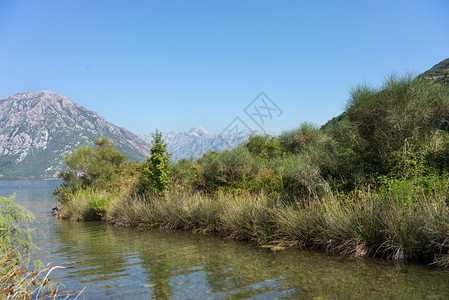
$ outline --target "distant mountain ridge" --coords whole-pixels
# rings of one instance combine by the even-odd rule
[[[19,93],[0,100],[0,179],[33,178],[53,178],[64,166],[63,159],[64,153],[72,151],[83,145],[92,145],[96,137],[105,136],[111,139],[119,150],[133,160],[140,161],[150,154],[150,147],[135,135],[127,130],[116,126],[108,122],[101,116],[79,105],[68,98],[49,91]]]
[[[202,127],[195,127],[188,131],[177,131],[163,132],[161,133],[162,137],[167,144],[168,152],[172,154],[171,159],[175,161],[184,158],[196,158],[200,157],[206,152],[211,150],[220,151],[234,147],[240,143],[244,142],[248,138],[250,134],[259,135],[264,135],[268,134],[274,136],[278,136],[281,132],[272,130],[264,131],[260,130],[246,131],[240,134],[222,134],[209,131]],[[152,133],[148,133],[144,134],[138,136],[150,145],[152,142]]]

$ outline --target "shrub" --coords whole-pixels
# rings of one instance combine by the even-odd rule
[[[318,127],[312,124],[308,123],[303,123],[299,128],[289,131],[283,132],[279,138],[279,142],[282,147],[287,151],[293,154],[297,154],[309,147],[322,143],[326,138],[322,131],[320,131]]]
[[[211,191],[216,191],[219,187],[238,188],[243,188],[253,178],[256,171],[254,168],[254,159],[248,149],[241,146],[239,146],[231,150],[225,150],[219,153],[213,153],[203,156],[200,161],[202,165],[201,170],[201,175],[205,185],[206,190]]]
[[[111,203],[117,198],[125,198],[125,195],[118,195],[109,191],[103,190],[96,190],[88,187],[87,189],[79,190],[69,194],[68,200],[63,204],[63,208],[57,214],[58,217],[78,221],[82,220],[89,221],[100,220],[105,217]]]
[[[102,216],[104,215],[109,205],[110,199],[109,197],[100,197],[102,198],[92,197],[94,198],[90,199],[88,203],[91,209],[94,210],[97,215],[101,217]]]
[[[29,261],[29,257],[25,255],[29,249],[33,247],[30,236],[30,229],[27,228],[27,222],[32,220],[35,217],[27,210],[14,202],[14,197],[0,197],[0,299],[55,299],[59,296],[66,295],[68,299],[69,293],[58,291],[59,283],[51,283],[48,277],[53,270],[61,267],[56,266],[51,268],[47,267],[39,271],[29,271],[26,266]],[[37,260],[34,265],[40,264]]]
[[[13,258],[17,261],[22,258],[22,254],[32,247],[31,239],[30,235],[31,231],[26,226],[27,222],[32,220],[35,217],[27,210],[14,202],[14,196],[8,197],[0,197],[0,251],[3,253],[10,251],[10,249],[14,249],[12,253]]]
[[[283,148],[282,148],[278,138],[269,136],[269,135],[264,136],[258,135],[251,135],[248,139],[244,144],[244,145],[252,154],[260,157],[266,159],[270,159],[279,156],[283,154]]]
[[[363,161],[358,158],[354,150],[357,142],[357,133],[355,128],[351,122],[347,118],[346,113],[343,113],[343,116],[337,122],[328,122],[325,127],[323,125],[322,129],[329,138],[326,144],[323,155],[325,159],[325,165],[321,166],[323,177],[332,181],[333,188],[349,191],[353,189],[364,177],[364,172]]]
[[[171,182],[177,186],[189,189],[189,190],[201,187],[200,186],[199,181],[199,164],[195,163],[193,159],[182,159],[177,162],[169,164]]]
[[[105,137],[100,137],[95,140],[96,149],[90,146],[85,146],[79,148],[71,154],[66,155],[65,160],[68,170],[60,173],[59,177],[63,179],[63,183],[61,187],[54,192],[60,202],[66,201],[66,195],[79,189],[84,189],[89,187],[99,189],[109,189],[120,179],[119,175],[122,169],[126,167],[127,158],[116,149],[111,141]]]
[[[414,80],[409,76],[399,78],[392,76],[386,81],[382,90],[376,90],[362,85],[352,91],[347,112],[349,121],[353,124],[357,131],[358,136],[357,143],[354,149],[356,153],[365,163],[365,168],[373,172],[386,173],[394,167],[395,162],[394,155],[406,146],[410,152],[417,152],[421,150],[422,145],[427,143],[434,133],[439,127],[445,115],[449,110],[449,96],[441,86],[426,81]]]
[[[439,130],[433,135],[427,148],[427,151],[421,155],[421,159],[428,169],[441,174],[449,172],[449,132],[447,131]]]
[[[161,133],[156,130],[156,132],[153,136],[153,145],[151,149],[151,156],[144,161],[141,166],[138,182],[138,193],[152,192],[158,195],[163,195],[168,188],[170,183],[169,172],[169,162],[170,154],[167,153],[167,146],[164,142],[161,136]]]
[[[285,175],[287,167],[288,167],[286,163],[287,159],[283,157],[275,157],[269,161],[264,164],[259,170],[257,174],[257,184],[258,188],[255,190],[264,192],[268,195],[274,198],[285,197],[284,193]]]
[[[285,164],[284,187],[284,191],[293,199],[301,200],[324,196],[330,192],[329,184],[322,178],[319,167],[311,162],[309,158],[305,155],[297,155],[291,157],[283,162]]]

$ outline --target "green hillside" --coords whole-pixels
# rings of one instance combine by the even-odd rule
[[[416,78],[430,80],[435,80],[435,82],[440,83],[447,85],[449,85],[449,58],[448,58],[435,65],[430,69],[424,72]]]
[[[449,87],[449,58],[448,58],[435,65],[430,69],[422,73],[415,78],[415,80],[432,80],[436,83],[442,84]],[[326,123],[321,127],[322,130],[326,130],[340,122],[347,120],[347,113],[346,111],[341,114],[333,118]],[[449,121],[445,119],[442,125],[444,129],[448,129],[449,125],[444,125]],[[448,92],[449,95],[449,89]]]

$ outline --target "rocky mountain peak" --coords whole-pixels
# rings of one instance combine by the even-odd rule
[[[3,122],[1,127],[16,126],[23,121],[22,118],[18,118],[18,113],[28,119],[29,124],[35,126],[44,121],[50,116],[57,113],[61,114],[62,112],[61,118],[70,118],[70,115],[74,115],[81,112],[82,110],[86,110],[66,97],[57,94],[49,91],[42,91],[40,92],[28,92],[16,94],[0,100],[0,115],[8,117],[6,120],[0,119]]]
[[[204,135],[210,134],[210,132],[204,128],[200,126],[193,128],[187,132],[190,132],[188,133],[195,134],[201,136],[206,136]]]
[[[105,136],[111,139],[120,151],[133,160],[141,160],[150,154],[150,148],[146,143],[130,132],[108,122],[101,116],[79,105],[68,98],[50,91],[42,91],[38,92],[28,92],[16,94],[0,100],[0,177],[7,178],[24,178],[53,177],[63,166],[63,159],[64,153],[72,151],[83,145],[92,145],[95,139],[100,136]]]

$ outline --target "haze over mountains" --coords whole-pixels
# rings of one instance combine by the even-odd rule
[[[269,134],[273,136],[278,136],[281,132],[270,130],[265,131],[259,130],[245,131],[239,134],[222,134],[209,131],[202,127],[196,127],[188,131],[179,131],[163,132],[161,133],[162,137],[167,144],[167,151],[172,154],[171,159],[176,161],[182,158],[187,158],[191,157],[196,158],[200,157],[209,150],[220,151],[231,148],[243,142],[248,138],[250,134],[259,135]],[[138,136],[151,145],[152,142],[152,133],[148,133]]]

